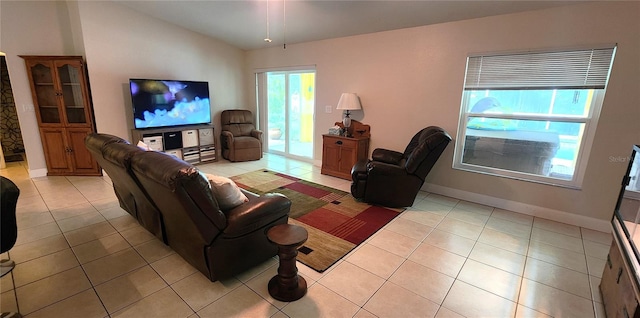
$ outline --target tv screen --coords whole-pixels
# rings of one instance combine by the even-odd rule
[[[141,79],[130,79],[130,87],[134,117],[134,128],[140,129],[211,123],[210,99],[208,86],[208,82],[164,80]]]

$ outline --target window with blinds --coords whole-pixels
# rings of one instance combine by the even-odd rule
[[[615,45],[606,47],[577,50],[472,55],[468,57],[461,107],[460,121],[454,159],[454,168],[564,186],[579,188],[590,148],[615,53]]]

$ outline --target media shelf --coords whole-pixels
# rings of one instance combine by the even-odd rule
[[[217,161],[216,149],[215,144],[214,126],[210,124],[194,125],[182,127],[171,127],[152,129],[132,129],[132,143],[137,144],[140,140],[149,146],[151,150],[160,151],[167,153],[192,164],[208,163]]]

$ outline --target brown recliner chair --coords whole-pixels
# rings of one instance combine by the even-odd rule
[[[169,246],[193,266],[213,281],[230,277],[263,262],[277,254],[277,247],[268,241],[266,231],[276,224],[287,224],[291,201],[281,194],[265,194],[260,196],[243,190],[249,201],[225,211],[221,210],[211,190],[208,180],[193,166],[183,161],[162,153],[150,151],[134,155],[131,161],[132,171],[142,186],[159,208],[162,214]]]
[[[263,153],[262,146],[262,131],[256,130],[252,113],[248,110],[224,110],[221,115],[221,123],[222,127],[221,132],[222,156],[226,159],[233,162],[240,161],[258,160],[262,158]]]
[[[130,162],[133,154],[146,152],[136,146],[130,145],[128,141],[114,135],[96,133],[85,136],[85,146],[99,164],[105,171],[112,181],[114,191],[119,201],[120,207],[136,218],[141,225],[165,243],[167,243],[161,214],[158,209],[148,196],[142,189],[134,178],[130,170]]]
[[[449,134],[439,127],[431,126],[421,130],[413,137],[403,153],[391,150],[378,148],[373,151],[371,160],[364,159],[357,162],[352,169],[352,178],[351,193],[357,200],[389,207],[402,207],[411,206],[427,175],[451,140]]]

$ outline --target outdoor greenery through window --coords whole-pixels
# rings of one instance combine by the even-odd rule
[[[268,133],[266,143],[267,151],[303,159],[313,159],[313,142],[315,98],[315,70],[293,70],[271,71],[258,74],[265,79],[257,82],[265,86],[257,93],[264,101],[261,108],[262,121],[266,123]],[[260,96],[261,91],[264,96]]]
[[[579,188],[593,137],[616,47],[611,46],[605,48],[549,52],[529,52],[523,53],[469,56],[461,108],[460,121],[453,165],[456,168],[521,179]]]

